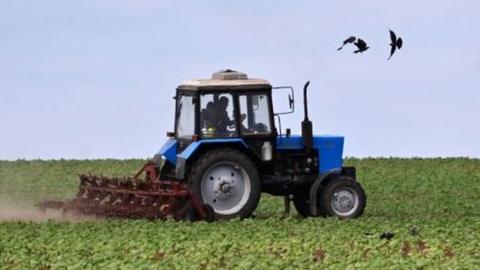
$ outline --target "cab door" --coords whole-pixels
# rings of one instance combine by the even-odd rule
[[[273,163],[275,150],[276,136],[276,131],[274,127],[273,118],[271,96],[270,92],[264,91],[260,92],[254,92],[238,93],[238,121],[239,133],[240,135],[255,154],[259,161],[263,163],[269,164]]]

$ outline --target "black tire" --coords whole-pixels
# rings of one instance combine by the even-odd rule
[[[364,191],[360,184],[350,177],[344,176],[339,177],[331,180],[324,186],[320,189],[318,198],[319,202],[318,204],[319,212],[328,216],[336,216],[343,219],[359,218],[363,213],[366,205],[366,196]],[[334,196],[339,194],[344,196],[335,199]],[[336,204],[338,209],[334,208]]]
[[[261,190],[261,185],[257,170],[250,158],[240,151],[228,148],[220,148],[206,152],[196,159],[190,168],[190,172],[188,176],[188,181],[193,190],[202,201],[202,202],[211,206],[214,210],[216,219],[246,218],[250,217],[257,207],[260,198]],[[221,166],[228,168],[231,167],[231,180],[228,175],[221,175],[221,177],[217,177],[215,169]],[[223,186],[227,181],[227,190],[225,191],[218,186]],[[237,195],[237,190],[241,197],[236,204]],[[234,205],[228,210],[228,203]],[[202,182],[203,184],[203,192],[205,196],[202,193]],[[217,198],[217,191],[220,195]],[[235,185],[231,185],[236,180]],[[243,189],[238,187],[243,185]],[[209,174],[216,175],[213,177]],[[203,183],[210,180],[211,182]]]
[[[298,214],[305,218],[310,217],[311,217],[310,203],[309,192],[304,192],[299,194],[295,194],[293,198],[293,203]]]
[[[207,216],[203,219],[207,222],[214,222],[215,220],[215,212],[213,208],[209,205],[204,203],[203,208],[206,212]]]
[[[212,222],[215,221],[215,214],[214,210],[210,205],[206,204],[202,204],[202,207],[203,209],[206,213],[206,217],[202,218],[199,217],[197,212],[192,206],[189,210],[189,213],[187,217],[187,220],[191,222],[204,221],[208,222]]]

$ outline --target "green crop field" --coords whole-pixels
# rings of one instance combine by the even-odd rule
[[[170,268],[193,269],[303,269],[307,268],[326,269],[393,269],[478,269],[480,265],[480,160],[470,159],[347,159],[346,163],[357,167],[358,176],[368,195],[366,212],[362,218],[355,220],[340,220],[333,218],[302,219],[295,213],[283,215],[283,199],[264,195],[256,212],[255,218],[212,223],[134,220],[46,220],[33,210],[33,204],[44,199],[64,199],[73,196],[76,190],[78,172],[108,175],[130,175],[141,166],[144,160],[54,161],[0,161],[0,269],[149,269]],[[379,237],[385,230],[394,233],[392,240],[383,240]],[[21,221],[11,221],[17,213]]]

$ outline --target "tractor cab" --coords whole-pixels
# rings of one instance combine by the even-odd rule
[[[308,81],[304,87],[304,105],[305,117],[301,124],[302,130],[301,135],[292,135],[288,128],[285,135],[281,135],[280,119],[278,131],[275,127],[274,116],[294,112],[294,96],[292,87],[273,87],[265,80],[248,78],[247,74],[229,70],[224,70],[213,74],[211,78],[185,81],[177,87],[176,97],[175,131],[168,134],[170,138],[152,159],[159,173],[159,179],[169,179],[181,183],[186,183],[203,204],[211,206],[217,218],[249,217],[257,206],[261,192],[284,197],[289,201],[292,197],[296,209],[304,216],[317,216],[323,213],[345,217],[358,217],[364,209],[363,191],[355,179],[355,172],[353,168],[343,167],[342,155],[344,138],[340,136],[314,136],[312,124],[308,116],[307,95]],[[291,90],[288,101],[290,112],[273,112],[272,92],[282,88]],[[317,198],[328,198],[328,203]]]
[[[213,142],[220,141],[225,142],[236,139],[240,139],[253,149],[265,149],[255,153],[260,160],[270,160],[272,149],[276,136],[276,131],[274,125],[271,92],[273,87],[265,80],[248,78],[246,74],[230,70],[225,70],[213,74],[211,79],[190,80],[184,82],[177,88],[176,103],[175,137],[179,143],[178,153],[195,141]]]

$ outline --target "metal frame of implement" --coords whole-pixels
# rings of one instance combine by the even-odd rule
[[[78,214],[108,217],[135,218],[163,219],[172,218],[176,220],[205,220],[210,222],[214,220],[214,213],[210,206],[203,204],[187,185],[172,179],[161,180],[153,162],[149,160],[133,177],[121,178],[109,178],[100,176],[80,175],[80,186],[75,198],[66,202],[52,201],[43,202],[37,205],[41,210],[54,209],[60,209],[65,213],[70,212]],[[140,180],[141,173],[145,173],[145,181]]]

